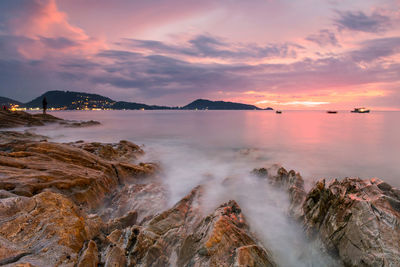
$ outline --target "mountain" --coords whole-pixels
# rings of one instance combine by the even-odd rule
[[[230,102],[220,101],[212,101],[204,99],[198,99],[183,107],[182,108],[182,109],[189,110],[193,110],[197,109],[202,110],[262,110],[262,109],[256,106],[247,104]]]
[[[42,101],[44,97],[46,97],[49,109],[75,110],[98,109],[130,110],[137,110],[141,109],[148,110],[158,110],[174,109],[195,110],[195,109],[206,110],[263,110],[257,106],[239,103],[220,101],[213,101],[202,99],[198,99],[183,107],[174,107],[151,105],[140,103],[121,101],[116,101],[110,98],[95,94],[81,92],[65,91],[60,91],[56,90],[54,91],[49,91],[36,98],[29,102],[24,104],[14,100],[3,97],[0,97],[0,105],[18,104],[22,107],[30,109],[42,108]],[[268,108],[265,110],[272,110],[272,108]]]
[[[99,95],[95,94],[91,94],[79,92],[63,91],[49,91],[27,103],[24,105],[28,108],[42,107],[42,101],[45,96],[48,103],[48,108],[74,109],[81,109],[90,108],[88,109],[97,108],[106,109],[111,107],[115,102],[115,101],[109,98]]]
[[[18,101],[8,98],[4,97],[0,97],[0,107],[2,107],[4,105],[8,106],[13,105],[22,105],[22,103]]]
[[[41,108],[43,99],[45,96],[48,103],[48,108],[65,109],[69,110],[84,109],[114,109],[121,110],[125,109],[130,110],[136,110],[143,109],[147,110],[168,109],[173,109],[165,106],[160,106],[150,105],[139,103],[120,101],[116,101],[106,97],[96,94],[92,94],[80,92],[64,91],[49,91],[29,102],[24,105],[27,108]]]

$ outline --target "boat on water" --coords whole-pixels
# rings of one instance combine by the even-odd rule
[[[354,113],[369,113],[370,111],[370,110],[363,107],[361,108],[353,108],[355,109],[350,112]]]
[[[328,110],[327,113],[331,114],[335,114],[339,112],[338,111]]]
[[[279,110],[276,111],[277,114],[281,114],[283,112]]]

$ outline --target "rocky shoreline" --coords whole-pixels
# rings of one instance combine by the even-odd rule
[[[212,212],[205,214],[202,208],[205,196],[205,186],[198,186],[171,208],[168,203],[168,190],[162,185],[163,174],[157,164],[140,162],[144,153],[142,148],[128,141],[111,144],[79,141],[71,143],[60,143],[50,142],[47,137],[28,132],[2,131],[0,135],[0,266],[280,266],[267,244],[262,244],[250,227],[238,203],[234,200],[218,205]],[[286,193],[290,201],[288,216],[302,225],[308,238],[319,242],[321,250],[328,253],[337,260],[334,266],[400,266],[400,190],[378,179],[365,180],[350,178],[328,182],[320,179],[308,193],[304,187],[304,182],[300,174],[277,166],[252,170],[254,179],[260,179]],[[8,117],[7,125],[27,126],[19,121],[12,124],[13,118]],[[54,123],[57,119],[40,123]]]
[[[65,127],[70,127],[74,128],[79,127],[85,127],[99,125],[100,123],[96,121],[85,121],[81,122],[75,121],[70,121],[61,119],[49,114],[41,114],[43,113],[32,114],[22,111],[18,111],[0,110],[0,128],[7,128],[22,127],[43,126],[46,124],[52,124],[57,123]]]

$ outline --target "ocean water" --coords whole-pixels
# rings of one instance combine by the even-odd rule
[[[305,238],[301,226],[287,217],[288,200],[286,194],[273,188],[248,173],[253,169],[279,164],[288,169],[294,169],[304,177],[308,189],[317,180],[323,178],[330,179],[334,178],[355,177],[367,178],[378,177],[385,180],[394,186],[400,186],[400,112],[373,112],[369,114],[357,114],[343,111],[336,114],[328,114],[322,111],[287,111],[282,114],[276,114],[272,111],[63,111],[50,113],[64,119],[101,121],[102,125],[88,128],[63,128],[51,125],[34,129],[37,133],[49,136],[55,141],[64,142],[81,140],[107,142],[116,142],[122,139],[128,140],[142,146],[147,154],[140,160],[158,162],[163,170],[162,181],[169,190],[171,206],[199,184],[203,184],[207,187],[204,211],[205,215],[224,202],[233,199],[239,203],[251,227],[265,246],[271,250],[277,262],[282,266],[334,266],[335,264],[329,256],[321,253],[318,246]],[[223,183],[227,178],[230,183]]]
[[[228,155],[232,152],[241,154],[250,168],[261,167],[265,164],[278,163],[289,169],[294,169],[302,174],[308,180],[316,180],[320,178],[331,178],[358,177],[364,178],[379,177],[396,186],[400,186],[400,112],[373,112],[369,114],[357,114],[343,111],[336,114],[330,114],[320,111],[289,111],[279,114],[269,111],[63,111],[51,113],[64,119],[85,120],[98,120],[103,124],[97,127],[76,129],[62,129],[50,127],[36,128],[38,132],[54,137],[56,141],[74,141],[79,139],[108,142],[115,142],[123,138],[153,148],[161,146],[167,149],[184,148],[186,153],[194,154],[201,153],[208,157],[220,157],[221,154]]]

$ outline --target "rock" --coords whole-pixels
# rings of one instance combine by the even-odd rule
[[[91,120],[90,121],[74,122],[75,121],[62,123],[60,124],[65,124],[65,127],[72,128],[78,128],[94,126],[101,125],[101,123],[97,121]]]
[[[297,219],[301,218],[303,215],[302,205],[306,197],[306,192],[304,188],[304,181],[300,174],[292,170],[288,172],[282,167],[275,165],[267,169],[268,168],[253,169],[252,174],[262,178],[268,179],[268,182],[274,186],[285,189],[289,194],[290,205],[289,210],[289,214],[293,217]]]
[[[253,264],[248,266],[275,266],[270,253],[253,238],[239,206],[233,201],[224,204],[217,208],[214,213],[207,216],[202,215],[201,208],[202,188],[198,187],[179,202],[172,208],[154,217],[142,226],[133,226],[123,230],[114,230],[107,238],[109,243],[102,254],[102,261],[118,262],[117,267],[122,265],[122,255],[126,255],[127,266],[244,266]]]
[[[100,209],[99,213],[105,222],[106,221],[125,216],[134,210],[137,214],[137,224],[140,225],[152,218],[152,217],[168,208],[167,195],[167,191],[159,182],[150,182],[146,184],[129,184],[125,186],[118,191],[110,195],[105,201],[105,205]]]
[[[324,180],[318,181],[308,194],[303,206],[305,229],[310,236],[317,236],[324,244],[329,251],[338,255],[345,266],[400,266],[400,198],[395,189],[378,179],[364,180],[356,178],[346,178],[341,181],[335,180],[326,185]]]
[[[98,233],[100,226],[98,220],[88,218],[73,202],[61,194],[49,192],[44,192],[30,198],[19,196],[2,199],[0,199],[0,264],[8,264],[17,262],[22,263],[29,263],[36,266],[50,266],[70,264],[75,263],[79,252],[84,241],[92,238]]]
[[[72,143],[69,143],[69,145],[80,148],[98,156],[103,159],[114,161],[130,161],[136,159],[140,156],[144,154],[144,151],[137,145],[125,140],[121,140],[120,142],[115,144],[94,142],[86,142],[80,141]]]
[[[261,177],[268,177],[268,170],[265,168],[260,168],[258,169],[253,169],[253,171],[251,173],[254,175]]]
[[[97,244],[92,240],[91,239],[87,245],[87,248],[85,249],[78,262],[77,267],[97,267],[99,262]]]
[[[61,121],[60,119],[48,114],[31,114],[21,111],[8,111],[0,110],[0,128],[8,128],[24,126],[41,126],[45,124],[45,123],[49,123]]]
[[[70,145],[47,142],[30,142],[26,143],[11,143],[0,145],[0,189],[6,190],[18,195],[27,196],[32,196],[44,191],[51,191],[61,193],[71,198],[75,203],[84,205],[85,207],[92,208],[96,207],[104,198],[110,192],[116,189],[117,186],[139,179],[143,177],[152,175],[156,172],[156,168],[154,164],[143,164],[137,165],[126,163],[110,161],[106,160],[99,156],[76,147]],[[126,154],[126,147],[121,145],[121,151],[117,149],[120,145],[116,145],[116,155],[122,155],[126,158],[130,155],[134,155],[133,150],[129,150]]]
[[[136,209],[141,212],[152,205],[144,203],[150,199],[139,195],[150,196],[151,186],[143,186],[139,189],[130,191],[131,183],[155,174],[157,167],[153,164],[143,164],[135,165],[128,162],[144,152],[138,146],[124,140],[117,144],[81,143],[86,150],[72,144],[62,144],[46,142],[29,141],[29,134],[14,135],[28,140],[0,144],[0,265],[9,264],[18,264],[22,266],[55,266],[59,265],[96,266],[100,263],[98,244],[103,245],[104,235],[116,229],[126,229],[136,224],[138,216]],[[106,251],[107,259],[101,263],[107,266],[125,265],[126,258],[117,247]],[[109,223],[105,223],[98,215],[108,201],[115,205],[128,205],[125,207],[113,206],[118,212],[108,214]],[[138,201],[134,204],[128,202],[137,192]],[[112,147],[111,154],[106,153],[104,147]],[[121,193],[133,193],[124,197]],[[154,216],[153,211],[144,214]],[[152,196],[158,197],[160,193],[156,193]]]
[[[44,141],[48,139],[48,137],[42,135],[38,135],[34,133],[27,131],[23,132],[7,131],[0,131],[0,144],[4,144],[12,142],[19,142],[38,141]]]
[[[0,128],[9,128],[25,126],[29,127],[34,126],[42,126],[49,123],[58,123],[67,127],[85,127],[98,125],[101,123],[93,120],[85,122],[68,121],[64,121],[64,120],[56,117],[49,114],[41,114],[43,113],[31,114],[26,112],[20,111],[8,111],[0,110]]]

